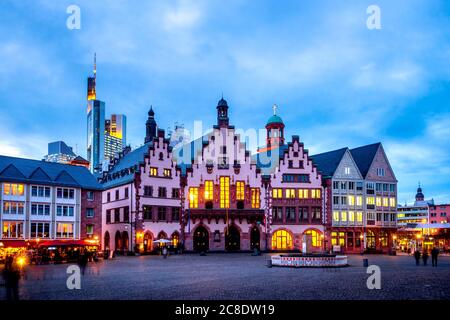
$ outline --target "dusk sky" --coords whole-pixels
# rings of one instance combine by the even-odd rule
[[[153,104],[159,126],[164,129],[173,128],[176,121],[191,129],[195,120],[202,120],[204,129],[215,124],[217,102],[223,94],[230,107],[231,124],[246,130],[263,128],[272,111],[272,104],[279,104],[278,113],[286,123],[286,135],[299,135],[311,155],[347,146],[351,148],[382,141],[399,183],[398,203],[412,202],[419,180],[427,197],[439,203],[450,201],[450,1],[382,1],[144,1],[15,1],[1,0],[0,7],[0,154],[41,159],[47,152],[47,142],[62,140],[86,157],[86,77],[92,73],[93,55],[97,52],[97,98],[106,102],[106,115],[123,112],[127,117],[127,139],[133,148],[143,143],[148,109]],[[77,4],[81,10],[81,30],[69,30],[66,26],[67,6]],[[369,30],[366,25],[368,6],[373,4],[381,8],[381,30]]]

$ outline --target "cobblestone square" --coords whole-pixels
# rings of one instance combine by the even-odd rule
[[[122,257],[90,264],[81,280],[81,290],[69,290],[66,285],[68,264],[56,265],[27,266],[26,275],[20,282],[20,298],[25,300],[70,299],[177,299],[181,300],[198,299],[274,299],[278,300],[317,299],[347,300],[362,299],[450,299],[450,257],[440,257],[438,267],[426,266],[416,266],[412,256],[360,255],[349,256],[349,267],[337,269],[323,269],[267,268],[266,261],[271,256],[267,254],[255,257],[248,254],[211,254],[206,256],[192,255],[175,255],[165,259],[159,256]],[[370,265],[378,265],[381,270],[381,290],[369,290],[365,284],[369,276],[363,266],[363,258],[368,258]],[[0,298],[5,299],[5,288],[0,288]]]

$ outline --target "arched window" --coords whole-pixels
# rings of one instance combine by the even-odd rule
[[[160,152],[159,155],[159,160],[163,160],[164,157],[163,152]]]
[[[179,232],[175,232],[173,233],[171,238],[173,247],[177,247],[179,245],[179,241],[180,237],[178,233]]]
[[[276,250],[279,249],[292,249],[293,246],[292,237],[286,230],[277,230],[272,236],[272,249]]]
[[[314,247],[321,247],[322,245],[322,240],[321,233],[315,230],[311,229],[304,231],[305,236],[306,235],[310,235],[311,237],[311,245]]]

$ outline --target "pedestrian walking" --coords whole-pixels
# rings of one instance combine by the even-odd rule
[[[5,266],[3,272],[3,276],[5,283],[7,294],[7,300],[19,300],[19,292],[18,294],[19,289],[20,271],[18,267],[14,263],[14,259],[11,255],[5,258]]]
[[[420,260],[421,254],[419,250],[417,249],[414,253],[414,257],[416,262],[416,266],[419,266],[420,264]]]
[[[85,274],[85,270],[88,263],[88,255],[86,251],[87,250],[83,250],[83,252],[81,252],[78,258],[78,264],[80,268],[82,276],[83,275]]]
[[[423,261],[423,265],[426,266],[427,264],[428,256],[429,258],[427,250],[424,250],[422,256]]]
[[[436,247],[434,247],[431,252],[432,260],[432,265],[433,267],[437,267],[437,262],[439,253],[439,249]]]

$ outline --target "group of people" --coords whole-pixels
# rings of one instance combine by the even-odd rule
[[[420,265],[420,261],[421,257],[423,261],[423,265],[426,266],[428,261],[429,255],[426,249],[424,249],[422,253],[417,249],[414,253],[416,264],[418,266]],[[433,267],[437,267],[438,256],[439,254],[439,249],[436,247],[434,247],[431,251],[432,265]]]
[[[3,278],[5,283],[6,291],[6,295],[7,300],[19,300],[19,279],[20,281],[22,271],[20,266],[17,262],[17,257],[10,255],[5,257],[5,265],[3,271]]]

